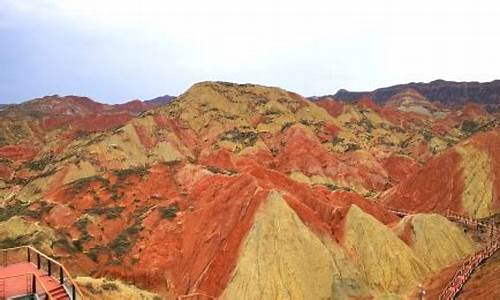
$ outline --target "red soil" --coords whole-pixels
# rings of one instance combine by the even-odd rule
[[[24,145],[20,144],[22,145],[9,145],[1,147],[0,148],[0,157],[9,159],[15,161],[23,161],[30,160],[34,158],[38,152],[38,150],[34,146]]]
[[[461,205],[464,182],[461,156],[452,148],[439,156],[429,161],[420,171],[404,180],[401,184],[385,193],[381,200],[387,205],[411,211],[445,213],[448,209],[460,214],[465,214]],[[469,141],[478,148],[488,153],[492,164],[493,175],[491,179],[494,187],[494,204],[493,209],[499,210],[500,206],[500,200],[499,196],[500,186],[500,154],[497,147],[500,143],[500,130],[494,130],[488,132],[475,135]]]
[[[333,99],[327,99],[323,100],[319,100],[314,102],[314,103],[323,108],[333,117],[337,117],[341,115],[343,113],[344,107],[344,103],[342,102],[337,101]]]
[[[404,180],[418,171],[420,167],[419,164],[409,157],[396,155],[391,155],[383,160],[383,165],[384,169],[388,172],[388,176],[393,184],[396,184]]]
[[[5,180],[10,179],[14,171],[9,165],[0,162],[0,179],[4,179]]]
[[[401,184],[390,190],[383,196],[382,202],[391,207],[404,209],[409,211],[430,212],[437,212],[444,213],[449,209],[458,213],[462,213],[462,207],[461,202],[463,190],[463,179],[461,165],[461,157],[455,150],[451,149],[440,156],[431,160],[419,171],[405,180]]]
[[[151,132],[145,127],[141,125],[135,124],[134,123],[134,128],[138,136],[140,141],[142,144],[147,149],[151,149],[155,146],[157,141],[156,140]]]
[[[270,145],[281,150],[275,159],[276,168],[284,173],[289,173],[293,171],[300,171],[308,176],[317,175],[329,177],[335,180],[346,181],[352,184],[360,184],[368,189],[377,190],[384,190],[388,182],[385,171],[372,155],[367,152],[360,151],[350,152],[343,154],[334,154],[326,149],[317,138],[317,137],[309,133],[299,125],[294,125],[282,134],[275,137],[273,143],[277,146]]]
[[[363,97],[357,101],[357,105],[363,108],[368,108],[374,110],[372,111],[376,111],[380,109],[380,108],[375,102],[372,97],[366,96],[367,97]]]

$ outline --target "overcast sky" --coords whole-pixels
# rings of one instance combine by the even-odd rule
[[[17,102],[45,95],[85,95],[102,102],[122,102],[133,99],[148,99],[165,94],[178,95],[196,82],[210,80],[256,83],[282,87],[307,96],[334,93],[337,89],[364,90],[413,81],[430,81],[434,79],[488,81],[500,78],[500,4],[496,1],[484,1],[430,0],[410,1],[398,0],[292,1],[253,0],[249,1],[225,0],[130,1],[118,0],[0,0],[0,103]]]

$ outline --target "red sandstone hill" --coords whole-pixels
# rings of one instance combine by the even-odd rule
[[[381,194],[383,203],[423,212],[438,211],[424,205],[404,206],[430,196],[428,191],[413,190],[421,185],[448,199],[447,205],[456,209],[455,195],[462,193],[464,207],[474,202],[477,190],[496,195],[497,183],[487,178],[497,178],[494,149],[498,148],[498,120],[480,107],[443,108],[412,90],[404,91],[382,107],[367,97],[356,103],[344,103],[329,99],[316,102],[282,89],[249,84],[241,85],[222,82],[197,83],[174,101],[136,116],[127,111],[127,120],[108,128],[115,115],[114,108],[91,103],[84,99],[73,99],[64,105],[55,100],[46,101],[34,116],[26,116],[19,125],[32,135],[17,135],[11,130],[0,150],[0,246],[11,246],[31,242],[64,262],[78,275],[114,278],[157,293],[166,299],[195,292],[224,299],[327,298],[368,298],[410,294],[418,284],[457,262],[481,246],[453,223],[436,214],[419,214],[401,219],[373,200]],[[79,119],[98,112],[106,126],[77,133]],[[103,298],[108,291],[95,287],[86,280],[82,287],[90,297]],[[469,188],[458,191],[459,185],[451,184],[439,190],[433,183],[445,181],[445,175]],[[30,136],[41,139],[35,150],[30,145]],[[0,116],[1,124],[11,124],[9,116]],[[475,211],[483,213],[484,207],[483,200]],[[134,111],[138,102],[126,106]]]
[[[500,130],[496,129],[485,133],[477,134],[453,147],[442,154],[432,159],[420,170],[387,192],[382,197],[382,202],[392,207],[405,209],[413,211],[445,213],[449,211],[477,218],[485,218],[500,213],[500,151]]]

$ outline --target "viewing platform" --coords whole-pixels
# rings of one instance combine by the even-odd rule
[[[82,294],[78,287],[74,282],[69,273],[63,265],[32,247],[30,246],[15,247],[17,248],[0,249],[0,300],[15,299],[38,299],[61,300],[75,300],[83,299]]]

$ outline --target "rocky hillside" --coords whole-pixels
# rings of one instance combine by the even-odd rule
[[[458,144],[444,153],[432,159],[420,170],[392,189],[383,194],[382,200],[385,204],[395,207],[418,211],[446,213],[450,211],[480,219],[500,214],[500,151],[498,151],[500,143],[500,132],[498,128],[491,131],[474,135],[472,138]]]
[[[449,107],[432,102],[415,90],[403,90],[384,105],[378,105],[370,96],[353,103],[329,98],[311,101],[295,93],[278,88],[247,84],[243,85],[221,82],[202,82],[195,85],[169,104],[149,110],[109,127],[73,135],[75,123],[42,132],[43,142],[34,150],[29,145],[34,133],[7,138],[0,150],[0,229],[2,247],[31,243],[68,264],[73,272],[82,276],[80,282],[89,296],[113,299],[117,290],[101,288],[113,278],[168,298],[195,293],[226,299],[322,299],[402,297],[412,295],[417,286],[480,248],[481,243],[439,214],[443,210],[429,208],[431,200],[414,191],[415,175],[423,187],[427,181],[446,180],[448,170],[463,182],[462,199],[456,200],[456,185],[433,192],[450,195],[449,207],[479,217],[494,214],[497,194],[495,150],[498,146],[498,119],[479,104]],[[72,100],[62,109],[50,108],[58,114],[70,114],[72,120],[106,109],[96,104],[75,108]],[[424,212],[401,218],[386,209],[388,204]],[[129,293],[155,297],[127,285],[112,283]],[[441,168],[440,160],[451,160],[449,167]],[[476,202],[478,191],[489,196]],[[41,118],[25,117],[31,120],[47,120],[50,114]],[[110,112],[103,120],[113,120],[115,114]],[[460,155],[471,160],[458,160]]]

